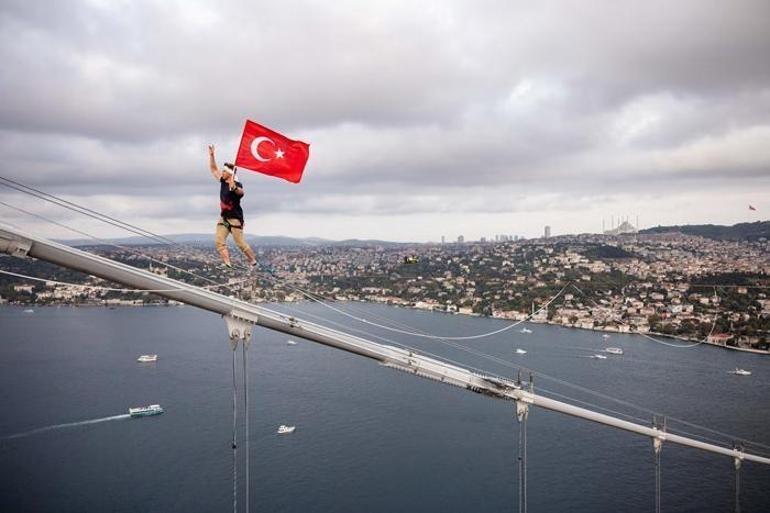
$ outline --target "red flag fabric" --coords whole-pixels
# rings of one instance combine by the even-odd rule
[[[303,142],[290,139],[268,128],[247,119],[235,162],[235,166],[278,177],[294,183],[300,182],[309,154],[309,145]]]

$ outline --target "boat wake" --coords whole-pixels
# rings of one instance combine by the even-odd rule
[[[112,416],[82,421],[67,423],[52,425],[2,437],[2,439],[12,439],[25,437],[49,431],[65,428],[105,422],[117,420],[127,419],[131,417],[129,414],[121,414]]]

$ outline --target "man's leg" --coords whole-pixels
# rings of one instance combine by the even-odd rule
[[[250,265],[256,264],[256,258],[254,253],[244,238],[242,228],[239,220],[235,219],[228,219],[231,225],[231,232],[236,245],[248,259]]]
[[[229,232],[228,228],[224,224],[222,219],[220,219],[216,226],[215,238],[215,242],[216,248],[220,255],[225,265],[230,266],[231,264],[229,253],[226,242],[226,239]]]

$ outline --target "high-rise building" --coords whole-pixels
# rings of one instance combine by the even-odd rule
[[[547,225],[544,228],[544,238],[548,238],[551,237],[551,226]]]
[[[441,237],[441,244],[445,244],[445,237],[443,234]]]
[[[463,235],[459,235],[457,238],[457,242],[460,244],[464,243],[464,239],[465,240]]]

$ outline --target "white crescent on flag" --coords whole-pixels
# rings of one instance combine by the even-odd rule
[[[252,154],[254,158],[261,162],[267,162],[272,159],[262,157],[258,150],[259,144],[266,141],[269,142],[275,146],[275,143],[269,138],[264,136],[260,136],[255,138],[250,145],[250,149]]]

